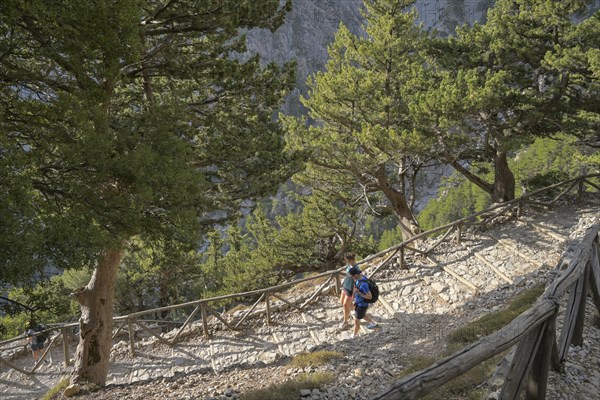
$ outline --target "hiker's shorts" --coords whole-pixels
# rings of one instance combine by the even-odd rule
[[[31,350],[35,351],[36,350],[40,350],[44,348],[44,343],[42,342],[40,343],[30,344]]]
[[[364,318],[366,314],[368,307],[368,305],[364,306],[360,306],[356,305],[355,307],[356,315],[356,319],[360,320]]]

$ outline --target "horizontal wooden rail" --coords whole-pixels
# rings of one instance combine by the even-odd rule
[[[343,267],[333,271],[328,271],[311,277],[299,279],[294,281],[267,288],[245,292],[219,296],[168,306],[136,312],[123,316],[115,317],[113,321],[118,321],[125,320],[130,317],[137,317],[152,313],[199,305],[199,304],[228,299],[239,297],[251,297],[264,294],[268,292],[279,291],[296,285],[300,283],[315,280],[323,277],[327,277],[342,271]]]
[[[581,244],[577,246],[569,246],[557,266],[558,270],[566,270],[559,276],[554,281],[545,292],[545,295],[549,297],[559,297],[565,294],[566,292],[580,277],[592,251],[592,244],[598,235],[600,228],[600,223],[589,227],[581,240]]]

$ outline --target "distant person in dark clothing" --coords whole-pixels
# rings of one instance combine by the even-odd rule
[[[35,334],[43,330],[43,328],[37,325],[32,319],[28,324],[26,334],[28,341],[28,345],[32,353],[36,365],[40,358],[40,354],[44,347],[44,338]]]
[[[352,252],[347,252],[344,257],[346,264],[346,275],[343,282],[340,297],[340,301],[342,305],[343,309],[343,319],[340,328],[345,329],[349,328],[348,318],[349,320],[352,304],[353,293],[354,287],[354,280],[349,273],[350,269],[353,268],[360,269],[356,264],[356,255]]]

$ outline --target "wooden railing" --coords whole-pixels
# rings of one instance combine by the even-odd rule
[[[595,223],[587,229],[584,235],[571,243],[557,267],[561,273],[532,307],[501,329],[483,338],[425,369],[399,380],[375,399],[382,400],[401,399],[405,400],[416,399],[436,389],[486,360],[516,345],[516,350],[512,360],[507,378],[502,389],[500,399],[519,399],[525,391],[527,399],[545,399],[547,380],[550,367],[559,372],[566,358],[570,345],[581,345],[587,294],[590,290],[596,308],[600,311],[600,241],[598,235],[600,228],[600,223],[597,216]],[[558,341],[556,333],[556,321],[559,311],[559,304],[563,296],[569,293],[564,320]]]
[[[40,335],[44,333],[52,334],[56,332],[59,333],[51,337],[50,342],[44,349],[37,363],[29,370],[23,369],[6,359],[0,356],[0,364],[4,363],[10,367],[24,374],[33,374],[43,362],[52,346],[62,338],[63,346],[64,362],[65,366],[69,366],[70,362],[70,356],[68,343],[70,339],[70,330],[79,325],[76,323],[72,323],[68,324],[61,324],[35,333],[34,336]],[[12,349],[24,349],[26,345],[23,341],[27,338],[24,335],[0,342],[0,349],[4,347],[5,351],[7,345],[13,344]]]
[[[202,324],[202,329],[205,337],[210,337],[209,324],[213,321],[220,321],[227,329],[236,330],[248,317],[260,314],[265,314],[267,324],[271,324],[275,305],[295,308],[301,312],[308,312],[306,307],[324,291],[334,286],[337,294],[340,289],[340,274],[343,272],[343,267],[306,278],[268,288],[192,301],[180,304],[136,312],[113,318],[116,330],[114,337],[127,327],[131,354],[135,357],[135,325],[155,337],[160,341],[174,347],[184,334],[185,330],[199,313]],[[454,240],[460,242],[461,232],[470,226],[485,225],[499,216],[516,211],[517,217],[521,215],[524,205],[529,204],[550,208],[575,187],[578,186],[578,199],[582,195],[586,184],[600,191],[600,187],[590,180],[600,176],[600,173],[576,178],[525,194],[519,198],[493,206],[483,211],[417,235],[410,239],[361,260],[360,265],[378,262],[369,269],[369,275],[372,277],[389,264],[392,259],[398,259],[401,269],[404,265],[406,252],[410,251],[426,256],[454,232]],[[150,329],[141,318],[146,315],[154,315],[166,311],[188,309],[193,308],[182,323],[180,328],[174,333],[163,334]],[[209,305],[227,299],[240,298],[255,298],[259,298],[239,319],[227,318]],[[284,290],[303,283],[321,279],[326,279],[312,294],[291,301],[283,297]],[[51,340],[39,362],[41,362],[52,345],[61,337],[63,342],[65,365],[69,365],[69,350],[68,345],[69,333],[78,323],[56,325],[52,330],[60,333]],[[417,245],[419,240],[432,235],[437,235],[445,231],[442,237],[427,249],[419,249]],[[540,196],[558,188],[565,188],[556,197],[546,202],[532,199],[536,196]],[[34,373],[39,364],[29,371],[21,369],[9,361],[0,357],[0,361],[21,372],[29,374]],[[18,341],[23,341],[24,336],[0,342],[0,349],[5,345]],[[453,274],[452,270],[441,265],[448,273]],[[257,307],[264,302],[264,307],[257,311]]]

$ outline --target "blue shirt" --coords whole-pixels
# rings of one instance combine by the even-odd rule
[[[365,278],[363,278],[355,283],[360,293],[365,294],[369,293],[370,291],[369,286]],[[369,304],[366,300],[366,299],[362,297],[357,294],[355,294],[355,302],[357,306],[362,306],[360,307],[368,306]]]

